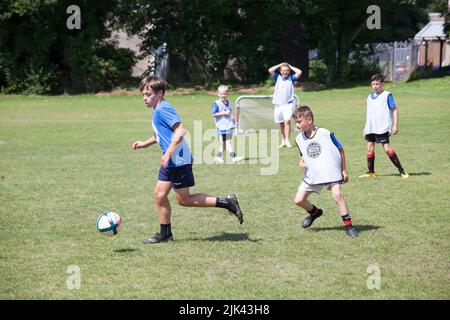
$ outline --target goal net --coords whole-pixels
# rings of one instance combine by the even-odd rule
[[[278,129],[280,125],[274,122],[274,107],[272,103],[273,95],[244,95],[238,97],[235,103],[236,113],[237,111],[236,128],[237,128],[236,133],[240,134],[252,132],[256,132],[260,129]],[[294,96],[295,100],[294,105],[299,104],[299,99],[295,94]],[[292,121],[291,124],[291,129],[292,128]]]

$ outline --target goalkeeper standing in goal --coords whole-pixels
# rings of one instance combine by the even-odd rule
[[[284,147],[291,148],[292,146],[290,142],[290,133],[291,129],[290,122],[295,106],[294,87],[294,82],[298,80],[302,74],[301,70],[285,62],[283,62],[268,69],[269,74],[275,81],[275,86],[272,103],[274,104],[274,122],[280,124],[280,133],[282,141],[278,148]],[[295,73],[291,76],[291,69]]]

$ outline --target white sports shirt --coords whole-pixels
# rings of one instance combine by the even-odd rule
[[[367,105],[366,122],[364,130],[364,134],[382,134],[387,132],[391,133],[392,121],[392,110],[388,103],[388,99],[391,94],[389,91],[384,91],[377,96],[370,94],[367,99]],[[392,108],[396,107],[394,105]]]
[[[336,144],[332,139],[333,134],[329,130],[318,127],[313,137],[307,137],[304,132],[300,132],[295,141],[307,166],[303,181],[310,185],[323,184],[327,184],[343,180],[341,165],[341,158],[339,150]],[[337,143],[342,147],[338,141]]]

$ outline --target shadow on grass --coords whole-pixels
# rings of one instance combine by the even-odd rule
[[[381,228],[380,226],[368,225],[353,225],[358,232],[363,232],[372,230],[376,230]],[[337,230],[342,231],[344,227],[340,226],[335,226],[333,227],[320,227],[311,229],[311,230],[316,232],[325,231]]]
[[[248,234],[249,233],[227,233],[225,232],[221,234],[207,238],[190,238],[186,240],[193,241],[242,241],[257,242],[261,240],[262,239],[251,239]]]
[[[138,251],[140,249],[130,248],[124,248],[122,249],[117,249],[113,250],[114,252],[119,253],[126,253]]]
[[[425,172],[409,173],[409,172],[407,173],[411,176],[420,176],[431,175],[431,173],[429,172]],[[377,174],[377,176],[399,176],[399,174],[395,174],[396,173],[392,174]]]

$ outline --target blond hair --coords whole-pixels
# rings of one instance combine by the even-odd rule
[[[228,91],[228,89],[229,91],[228,86],[224,85],[220,85],[217,90],[219,91],[224,90]]]

